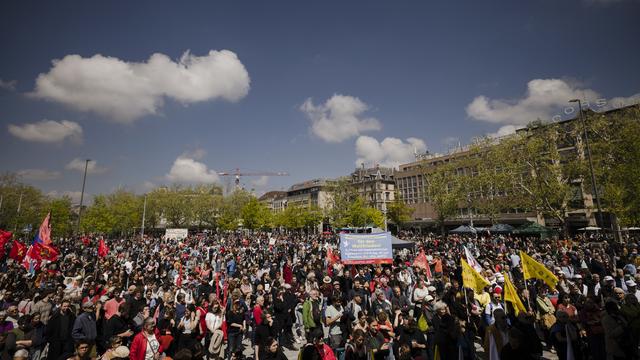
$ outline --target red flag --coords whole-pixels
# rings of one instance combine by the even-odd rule
[[[107,256],[109,251],[109,249],[106,245],[103,238],[101,238],[99,243],[98,250],[98,256],[103,258]]]
[[[51,225],[50,223],[51,213],[49,212],[43,221],[40,227],[35,239],[34,238],[33,244],[39,244],[50,245],[52,244],[51,235]]]
[[[90,245],[90,241],[89,237],[85,236],[81,237],[81,239],[82,243],[86,246],[89,246]]]
[[[177,277],[176,281],[176,285],[177,287],[181,287],[182,285],[182,278],[183,274],[182,269],[182,264],[180,264],[178,279]]]
[[[22,261],[26,254],[27,249],[25,245],[21,243],[16,240],[14,240],[9,255],[10,258],[18,262]]]
[[[5,256],[5,247],[11,237],[12,237],[12,233],[4,230],[0,230],[0,258]]]
[[[36,244],[32,246],[36,252],[37,252],[39,260],[41,260],[56,261],[59,255],[59,252],[51,245]]]
[[[327,272],[330,277],[334,276],[333,275],[333,265],[338,262],[338,261],[331,248],[329,246],[326,250],[327,264]]]
[[[413,266],[424,269],[426,273],[427,278],[431,280],[432,276],[430,268],[429,263],[423,250],[421,250],[419,254],[414,260]]]
[[[40,259],[38,250],[33,246],[35,245],[30,245],[23,260],[22,265],[27,271],[32,273],[39,269],[40,265]]]

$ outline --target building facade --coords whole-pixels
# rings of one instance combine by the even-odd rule
[[[399,166],[399,170],[394,173],[395,182],[398,194],[404,203],[413,208],[412,221],[409,226],[426,227],[435,225],[438,215],[432,204],[425,179],[431,170],[445,164],[458,162],[471,154],[469,146],[458,148],[446,154],[418,154],[415,161]],[[501,211],[496,218],[491,219],[470,206],[469,202],[461,201],[458,205],[458,213],[445,221],[445,225],[452,226],[472,223],[477,226],[489,225],[493,222],[505,223],[516,225],[532,221],[553,227],[563,226],[557,218],[544,217],[530,210],[514,208]],[[571,231],[589,225],[596,225],[597,212],[595,208],[595,203],[590,186],[586,186],[584,179],[578,178],[568,179],[571,194],[567,204],[567,211],[565,215],[565,221]],[[556,146],[560,159],[557,164],[561,167],[565,165],[575,158],[585,159],[586,153],[582,128],[582,124],[578,116],[564,121],[553,123],[555,131]],[[587,118],[597,116],[608,117],[629,107],[598,113],[588,110],[584,113]],[[517,131],[521,134],[529,136],[536,136],[536,130],[544,128],[547,124],[539,124]],[[456,175],[474,176],[473,169],[460,167],[455,169]],[[603,212],[602,217],[605,221],[600,226],[609,228],[610,215]]]
[[[287,191],[269,191],[261,196],[258,200],[264,204],[270,210],[274,213],[278,213],[283,211],[286,207],[287,199],[286,201],[287,195]]]
[[[330,208],[331,204],[331,194],[329,191],[330,180],[322,179],[315,179],[292,185],[287,191],[286,194],[286,202],[285,207],[290,206],[296,206],[304,208],[309,208],[316,207],[323,210]]]
[[[356,190],[357,194],[367,201],[369,205],[383,212],[387,210],[389,204],[395,200],[395,194],[396,184],[394,178],[394,169],[381,167],[377,166],[373,168],[357,168],[350,176],[351,184]]]

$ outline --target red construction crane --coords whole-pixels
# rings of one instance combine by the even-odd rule
[[[220,176],[235,176],[235,185],[238,190],[240,187],[240,177],[243,176],[289,176],[288,172],[241,172],[239,168],[230,171],[222,172],[217,173]]]

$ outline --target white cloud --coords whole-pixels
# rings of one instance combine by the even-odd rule
[[[515,133],[517,129],[522,128],[522,126],[509,125],[505,125],[501,127],[495,132],[487,134],[488,137],[494,138],[498,138],[510,135]]]
[[[244,66],[235,53],[227,50],[211,51],[205,56],[195,56],[186,51],[177,62],[160,53],[153,54],[146,62],[129,62],[113,57],[108,57],[98,54],[86,59],[78,55],[67,55],[62,60],[53,60],[53,66],[49,71],[38,76],[32,96],[60,103],[81,111],[93,112],[121,122],[129,123],[145,115],[156,114],[163,105],[165,96],[186,104],[218,99],[237,101],[246,96],[250,87],[250,78]]]
[[[588,101],[594,101],[599,98],[599,94],[591,89],[584,89],[560,79],[535,79],[528,82],[526,96],[520,99],[504,100],[496,99],[492,100],[484,96],[478,96],[465,108],[469,117],[484,121],[514,125],[524,125],[537,120],[549,121],[558,110],[569,105],[568,101],[576,98]]]
[[[382,126],[377,119],[363,115],[369,108],[369,106],[356,97],[335,94],[323,104],[318,105],[314,105],[312,100],[309,98],[301,105],[300,110],[305,113],[311,122],[311,131],[318,137],[327,142],[337,143],[359,135],[363,132],[369,131],[380,130]]]
[[[9,81],[4,80],[0,78],[0,89],[8,90],[10,91],[14,91],[16,87],[17,81],[13,80]]]
[[[74,170],[80,172],[84,172],[85,168],[85,159],[75,158],[65,166],[65,169],[70,170]],[[87,165],[87,173],[93,174],[106,172],[108,168],[98,166],[97,161],[91,159]]]
[[[183,154],[175,160],[169,172],[166,176],[166,179],[173,182],[184,183],[210,183],[219,182],[219,177],[216,171],[212,169],[208,169],[207,165],[194,159],[195,158],[188,157],[188,154]]]
[[[60,192],[56,190],[47,193],[46,195],[51,198],[57,198],[68,197],[71,199],[71,203],[75,205],[79,204],[81,196],[81,191],[64,191]],[[83,205],[86,205],[90,203],[90,195],[85,192],[83,201]]]
[[[261,176],[260,178],[252,180],[251,183],[254,188],[258,189],[262,189],[266,187],[269,180],[269,176]]]
[[[639,93],[626,97],[615,97],[607,100],[604,109],[608,110],[609,109],[613,109],[623,107],[640,103],[640,93]],[[596,108],[592,107],[592,109],[599,110]]]
[[[46,119],[39,122],[20,125],[9,124],[8,131],[14,136],[26,141],[49,143],[63,142],[67,138],[75,142],[82,142],[83,131],[81,126],[75,122],[64,120],[60,121],[46,120]]]
[[[41,181],[52,180],[60,178],[61,174],[59,171],[53,171],[41,169],[24,169],[18,171],[17,174],[20,177],[25,180]]]
[[[363,162],[367,166],[372,166],[379,165],[385,167],[395,167],[413,161],[415,152],[423,154],[426,150],[426,145],[424,141],[420,139],[411,137],[404,141],[398,138],[388,137],[379,142],[375,138],[367,136],[360,136],[356,141],[356,154],[358,158],[355,165],[360,167]]]

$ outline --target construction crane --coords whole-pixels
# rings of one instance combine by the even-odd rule
[[[289,176],[288,172],[241,172],[239,168],[229,171],[218,172],[219,176],[231,177],[235,177],[235,185],[236,189],[241,189],[240,182],[240,177],[255,176]]]

